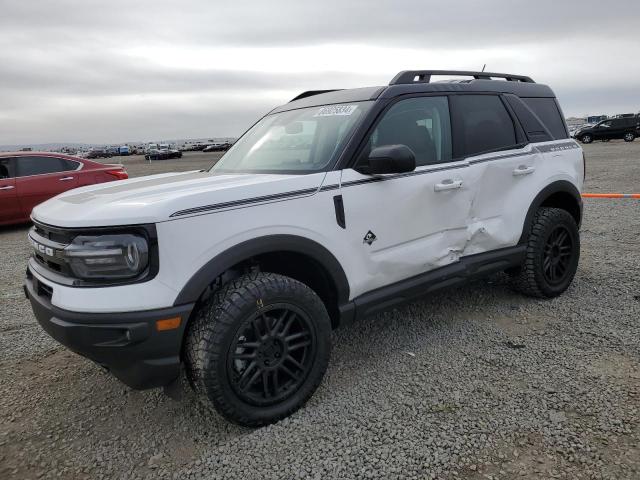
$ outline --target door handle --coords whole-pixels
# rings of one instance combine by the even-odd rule
[[[447,179],[439,183],[435,184],[434,191],[437,192],[448,190],[458,189],[462,187],[463,182],[460,180],[455,181],[451,179]]]
[[[516,176],[521,176],[530,174],[534,172],[535,171],[535,167],[531,166],[520,165],[519,167],[514,170],[513,171],[513,175]]]
[[[74,179],[73,175],[68,177],[64,177],[59,179],[59,181],[69,181]]]
[[[10,190],[15,188],[14,186],[10,185],[8,186],[4,186],[0,187],[0,190]]]

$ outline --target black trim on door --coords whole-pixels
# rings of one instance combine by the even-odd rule
[[[462,257],[458,262],[379,288],[356,297],[352,302],[355,306],[355,319],[361,319],[375,313],[389,309],[404,303],[409,302],[439,289],[460,284],[465,282],[483,277],[522,264],[526,250],[525,244],[484,253]]]

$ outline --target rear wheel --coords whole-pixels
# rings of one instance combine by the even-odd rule
[[[567,289],[574,277],[578,266],[580,251],[580,241],[578,229],[574,218],[565,210],[545,207],[538,210],[535,215],[528,236],[525,260],[522,266],[515,271],[511,272],[514,287],[522,293],[532,296],[544,298],[551,298],[559,295]]]
[[[581,142],[587,144],[591,143],[593,140],[593,136],[590,134],[585,134],[580,137]]]
[[[624,134],[623,138],[626,142],[630,142],[634,141],[635,137],[635,134],[630,132]]]
[[[321,382],[329,361],[331,345],[331,324],[325,306],[317,295],[307,286],[291,278],[271,273],[255,273],[242,276],[224,286],[201,308],[188,331],[185,348],[187,376],[192,386],[201,399],[211,403],[220,414],[238,424],[254,427],[274,422],[287,416],[297,410],[309,399]]]

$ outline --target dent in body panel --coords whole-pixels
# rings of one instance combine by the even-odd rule
[[[528,155],[513,156],[473,165],[476,187],[476,191],[470,211],[467,233],[467,240],[460,255],[470,255],[515,245],[521,234],[522,222],[527,209],[530,195],[536,188],[536,172],[542,163],[543,154],[532,148]],[[531,167],[535,169],[531,175],[515,176],[514,171],[522,167]]]

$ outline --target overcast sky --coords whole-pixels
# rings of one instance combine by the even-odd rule
[[[93,0],[0,0],[0,144],[60,142],[116,143],[160,139],[237,136],[271,108],[308,89],[341,88],[385,84],[402,69],[481,69],[485,62],[489,71],[525,74],[553,87],[567,115],[638,112],[640,108],[640,79],[639,0],[501,0],[420,1],[416,0],[231,1]]]

